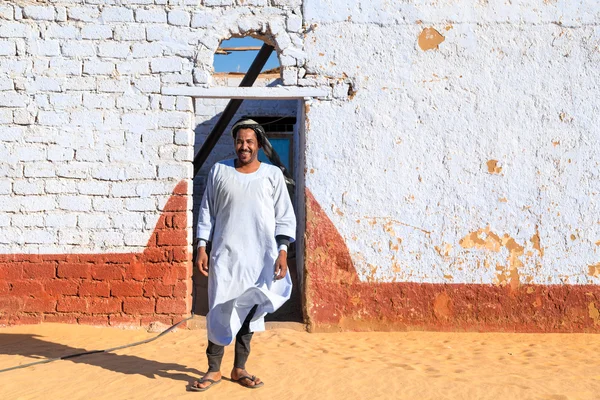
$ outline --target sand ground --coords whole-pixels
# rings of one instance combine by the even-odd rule
[[[209,391],[200,393],[186,391],[190,382],[202,375],[206,367],[205,356],[206,332],[202,330],[178,330],[150,343],[109,353],[91,355],[0,373],[0,399],[168,399],[191,398],[222,399],[553,399],[600,399],[600,335],[568,334],[436,333],[432,332],[311,334],[298,330],[275,328],[255,335],[248,370],[260,376],[265,382],[263,389],[251,390],[225,380]],[[0,328],[0,369],[50,357],[57,357],[83,350],[103,349],[146,339],[157,334],[144,331],[55,324]],[[226,350],[223,373],[229,376],[233,355],[231,346]]]

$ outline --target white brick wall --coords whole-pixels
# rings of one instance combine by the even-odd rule
[[[92,6],[75,6],[67,9],[67,14],[69,19],[74,21],[91,22],[96,21],[100,14],[98,7]]]
[[[289,9],[268,6],[267,1],[256,0],[239,9],[227,8],[234,1],[213,1],[201,6],[199,0],[88,0],[63,0],[46,2],[0,1],[0,227],[0,251],[36,252],[93,251],[127,252],[144,247],[165,204],[177,183],[191,178],[194,144],[196,127],[192,98],[160,95],[164,86],[193,85],[192,69],[203,85],[210,83],[212,56],[221,39],[240,33],[238,20],[244,20],[242,26],[257,32],[268,31],[268,24],[297,28],[298,20]],[[217,149],[230,148],[228,138]],[[213,115],[221,110],[213,104],[211,110]]]
[[[54,7],[48,6],[25,6],[23,9],[23,17],[27,19],[41,20],[52,21],[54,20],[56,15],[56,11]]]
[[[83,73],[90,75],[112,75],[115,71],[115,63],[108,61],[90,60],[86,60],[83,65]]]
[[[16,43],[13,41],[5,40],[1,40],[0,43],[0,56],[12,56],[16,55]]]
[[[65,26],[56,24],[50,24],[46,29],[45,33],[45,37],[52,39],[74,39],[78,38],[80,30],[77,26],[68,26],[70,25]]]
[[[77,182],[73,180],[69,179],[47,179],[45,182],[45,192],[49,194],[78,194],[79,192],[77,189]],[[66,176],[57,173],[57,177],[63,178]]]
[[[12,20],[14,17],[14,10],[12,5],[4,4],[0,4],[0,18],[3,19],[8,20]]]
[[[156,58],[151,61],[151,69],[153,73],[168,72],[177,72],[183,70],[183,64],[181,59],[177,57],[166,57],[164,58]]]
[[[117,68],[117,72],[122,75],[134,75],[136,76],[149,74],[150,71],[149,66],[149,62],[146,60],[133,60],[127,61],[118,62],[116,66]]]
[[[0,92],[0,107],[26,107],[31,99],[27,95],[13,92],[2,91],[4,92]]]
[[[190,25],[191,17],[190,13],[182,10],[173,10],[169,12],[168,17],[168,23],[172,25],[183,26],[188,26]]]
[[[134,22],[134,14],[133,10],[125,7],[105,7],[101,13],[101,18],[105,23],[114,22]]]
[[[78,58],[83,57],[90,57],[95,56],[96,52],[96,47],[94,43],[81,41],[72,40],[68,40],[63,42],[61,47],[63,56],[68,57]]]
[[[112,30],[111,26],[107,25],[97,24],[89,24],[91,25],[86,25],[82,27],[81,32],[81,37],[84,39],[107,39],[112,38],[113,34],[113,30]]]
[[[135,18],[136,22],[145,23],[167,23],[167,15],[164,9],[156,8],[158,9],[140,9],[136,10],[135,14]]]
[[[33,40],[29,42],[28,53],[34,56],[56,56],[60,55],[60,47],[58,39],[51,39],[49,40]]]
[[[109,58],[125,58],[129,55],[130,49],[130,45],[127,43],[102,42],[101,42],[98,46],[98,53],[100,57]]]
[[[50,59],[50,69],[49,74],[53,76],[81,75],[82,67],[82,62],[78,60],[54,59]],[[67,86],[63,86],[63,89],[67,90]]]
[[[144,25],[139,25],[123,25],[115,27],[115,35],[114,33],[115,40],[124,41],[144,41],[146,38],[146,29]]]
[[[4,181],[0,181],[0,195],[8,195],[12,193],[14,189],[13,188],[13,183],[7,180],[2,180]]]

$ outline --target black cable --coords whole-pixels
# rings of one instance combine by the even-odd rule
[[[54,361],[63,360],[69,359],[81,356],[99,353],[107,353],[126,348],[132,347],[151,342],[159,338],[167,333],[171,331],[182,323],[189,320],[193,318],[194,315],[193,312],[191,316],[178,322],[156,336],[145,340],[121,346],[111,348],[103,350],[96,350],[81,352],[50,359],[42,360],[26,364],[16,366],[0,370],[0,373],[18,369],[24,368],[35,365],[49,363]]]
[[[285,116],[268,122],[262,123],[259,124],[261,125],[269,125],[284,119],[290,118],[289,116]]]

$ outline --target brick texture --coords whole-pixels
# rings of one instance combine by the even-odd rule
[[[74,323],[107,326],[146,326],[155,321],[170,324],[187,316],[191,309],[191,258],[187,250],[186,216],[187,212],[187,183],[183,181],[177,185],[161,216],[150,241],[143,253],[88,254],[54,254],[44,255],[10,254],[0,255],[0,324],[24,324],[44,322]]]
[[[280,50],[286,52],[284,68],[300,66],[289,51],[301,47],[302,32],[284,33],[286,24],[296,30],[301,19],[289,17],[297,13],[295,2],[273,7],[267,0],[253,0],[228,17],[224,9],[239,3],[232,0],[190,1],[145,0],[131,1],[96,0],[32,1],[22,3],[10,0],[0,7],[0,244],[0,325],[48,321],[138,327],[155,321],[171,323],[191,310],[191,260],[189,230],[192,205],[186,184],[176,182],[192,178],[191,160],[196,141],[203,140],[208,121],[222,110],[217,101],[207,100],[205,106],[195,107],[191,98],[184,96],[163,96],[160,91],[167,86],[198,84],[205,87],[213,83],[210,62],[222,36],[235,32],[272,32]],[[231,139],[224,136],[215,154],[223,155],[225,146],[230,151]],[[202,171],[197,181],[204,181],[207,171]],[[237,85],[236,77],[226,84]],[[203,132],[194,134],[200,123]]]

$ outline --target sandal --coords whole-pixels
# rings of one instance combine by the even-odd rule
[[[197,381],[194,382],[190,388],[190,390],[200,392],[206,391],[215,385],[221,382],[221,379],[217,380],[217,381],[207,378],[202,378],[201,380]],[[202,387],[197,386],[205,382],[210,382],[210,385],[207,386],[202,388]]]
[[[237,383],[244,387],[251,389],[256,389],[262,387],[264,384],[264,382],[256,383],[253,385],[248,385],[244,383],[241,381],[246,379],[255,382],[257,378],[253,375],[251,376],[246,375],[234,380],[233,378],[232,381]]]

